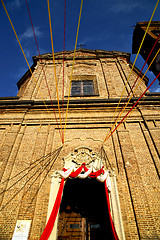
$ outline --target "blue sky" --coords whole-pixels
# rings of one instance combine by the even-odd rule
[[[79,35],[78,44],[85,44],[85,48],[90,49],[113,50],[132,53],[132,36],[134,27],[138,21],[149,21],[157,1],[158,0],[84,0]],[[17,93],[17,88],[16,84],[18,81],[28,69],[27,65],[21,51],[13,32],[6,14],[1,3],[0,4],[0,50],[1,54],[0,63],[0,97],[15,96]],[[4,0],[4,2],[26,55],[30,65],[32,65],[32,56],[37,55],[38,54],[25,1],[26,0]],[[49,25],[47,4],[47,0],[28,0],[29,7],[35,31],[40,51],[41,54],[51,52],[51,46]],[[50,0],[51,15],[52,21],[54,48],[56,52],[63,51],[64,25],[64,0]],[[81,0],[66,0],[67,4],[66,13],[66,50],[73,50],[74,48],[79,12]],[[153,19],[156,21],[160,20],[160,4],[159,4]],[[139,56],[136,65],[140,70],[144,63],[143,59]],[[157,80],[150,91],[160,91],[160,87]],[[151,82],[155,77],[149,70],[147,75]],[[131,54],[131,61],[134,61],[135,55]]]

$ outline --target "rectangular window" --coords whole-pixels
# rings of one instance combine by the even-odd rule
[[[78,80],[74,81],[73,79],[71,87],[71,96],[91,96],[95,94],[94,91],[94,84],[93,80],[80,80],[76,81]]]

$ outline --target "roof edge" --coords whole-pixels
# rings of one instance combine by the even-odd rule
[[[105,57],[109,56],[107,57],[115,56],[113,57],[118,56],[124,56],[128,58],[129,60],[130,58],[130,53],[123,52],[119,51],[111,51],[103,50],[95,49],[97,50],[85,49],[80,48],[75,51],[77,52],[81,52],[95,54],[95,57]],[[31,58],[33,58],[33,62],[36,63],[38,60],[43,59],[48,59],[48,60],[53,58],[53,57],[52,53],[45,53],[47,54],[36,55]],[[59,51],[61,52],[56,52],[54,55],[56,60],[57,59],[62,59],[62,56],[59,56],[63,54],[63,51]],[[66,50],[65,53],[65,55],[74,53],[74,50]],[[78,58],[84,58],[79,56],[77,58],[76,56],[76,60]],[[69,57],[72,58],[74,57]],[[65,57],[66,59],[66,56]]]

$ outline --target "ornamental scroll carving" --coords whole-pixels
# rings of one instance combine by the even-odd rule
[[[102,165],[102,160],[98,153],[94,152],[90,149],[87,147],[78,147],[80,148],[76,148],[73,152],[70,153],[63,159],[64,163],[64,168],[75,167],[81,166],[83,162],[84,163],[88,166],[86,167],[90,167],[92,166],[97,170],[101,168],[103,164]]]

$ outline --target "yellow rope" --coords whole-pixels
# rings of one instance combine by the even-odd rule
[[[47,0],[48,8],[49,21],[50,29],[51,42],[52,48],[53,61],[54,69],[55,80],[56,86],[56,92],[57,96],[58,108],[59,114],[60,124],[62,136],[62,143],[64,143],[64,138],[62,128],[61,117],[60,106],[59,101],[58,86],[57,80],[56,69],[55,62],[54,51],[53,40],[52,27],[51,22],[50,7],[49,0]]]
[[[37,85],[37,81],[36,81],[33,73],[31,69],[25,54],[21,44],[18,37],[14,27],[10,18],[7,10],[4,4],[3,0],[1,0],[3,6],[8,18],[13,30],[15,35],[20,47],[26,62],[28,66],[32,76],[36,85],[36,87],[37,87],[41,97],[46,108],[49,114],[49,111],[45,102],[40,91],[39,87]]]
[[[67,120],[68,113],[69,103],[70,97],[71,87],[73,74],[73,70],[75,61],[75,56],[77,44],[78,38],[79,29],[81,17],[82,8],[83,4],[83,0],[81,0],[81,5],[80,9],[79,18],[77,30],[75,45],[74,52],[73,61],[71,75],[69,89],[69,91],[67,105],[66,116],[65,121],[64,134],[64,138],[65,140],[65,135]]]
[[[143,43],[145,39],[147,33],[151,22],[154,15],[159,2],[159,0],[158,0],[154,9],[151,17],[147,27],[144,35],[139,48],[137,53],[136,57],[132,66],[132,68],[127,79],[123,90],[119,101],[113,116],[111,122],[112,125],[113,121],[113,120],[117,111],[122,98],[125,91],[125,88],[129,80],[134,67],[139,54]],[[108,136],[111,132],[113,128],[113,126],[108,134]]]
[[[129,99],[122,111],[117,119],[115,123],[112,127],[111,131],[110,132],[111,132],[113,128],[117,123],[122,114],[128,105],[135,92],[139,86],[141,82],[145,76],[147,72],[151,66],[157,56],[160,51],[160,49],[159,49],[154,57],[151,62],[143,76],[140,80],[132,94]],[[109,137],[110,136],[113,134],[109,135],[111,134],[109,133],[106,137],[104,141],[105,142]],[[127,115],[126,120],[128,117]],[[140,104],[139,102],[138,106]],[[142,102],[141,100],[140,102]]]

